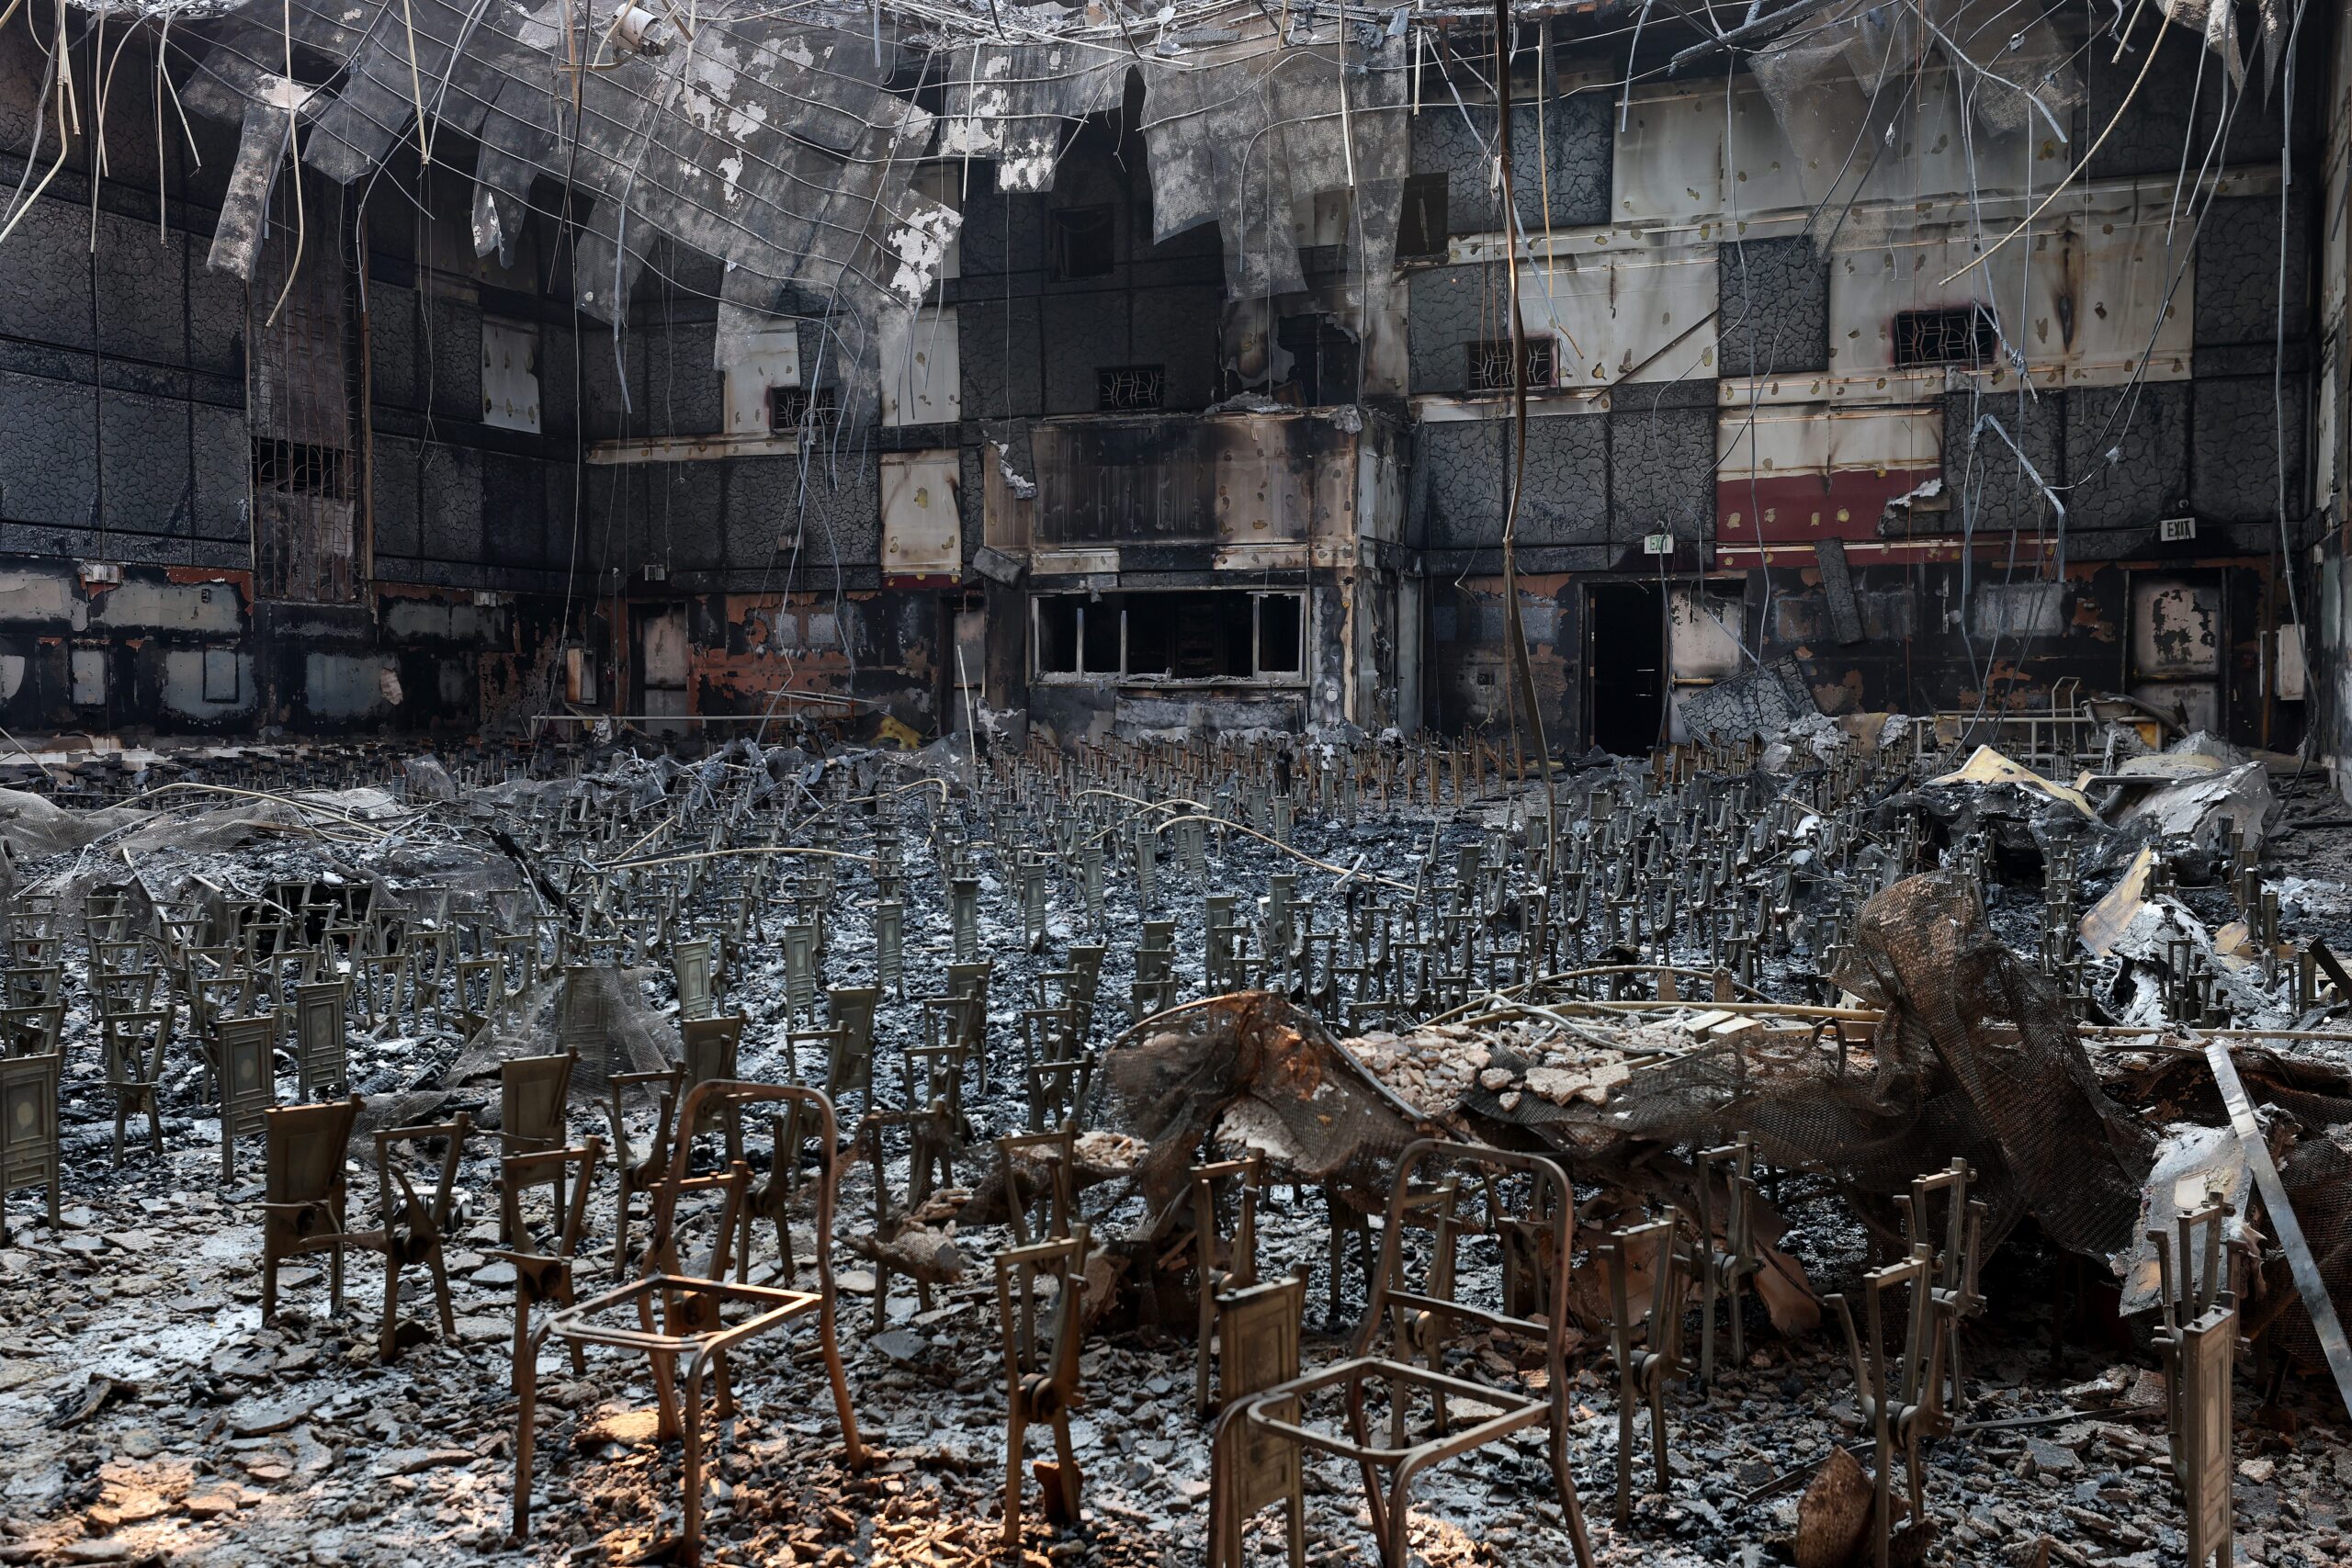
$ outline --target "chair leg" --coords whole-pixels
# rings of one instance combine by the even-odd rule
[[[1022,1477],[1026,1417],[1018,1402],[1020,1397],[1016,1392],[1014,1404],[1008,1414],[1007,1435],[1007,1471],[1001,1540],[1006,1548],[1017,1548],[1021,1539]]]
[[[1379,1546],[1385,1568],[1409,1568],[1409,1486],[1412,1476],[1410,1469],[1401,1469],[1392,1485],[1388,1501],[1386,1529]]]
[[[1075,1456],[1069,1415],[1065,1412],[1055,1418],[1053,1425],[1057,1464],[1056,1495],[1049,1500],[1048,1514],[1058,1526],[1074,1526],[1079,1520],[1081,1477]]]
[[[681,1431],[676,1378],[676,1358],[673,1352],[649,1351],[653,1369],[653,1378],[657,1397],[657,1436],[663,1439],[678,1437]]]
[[[567,1260],[559,1278],[557,1298],[559,1304],[567,1308],[576,1305],[576,1297],[571,1280],[571,1262]],[[575,1339],[569,1342],[571,1361],[575,1378],[584,1378],[587,1373],[583,1345]]]
[[[514,1376],[517,1399],[517,1419],[514,1484],[512,1509],[512,1533],[516,1540],[527,1540],[529,1528],[528,1510],[535,1443],[536,1359],[526,1338],[518,1331]]]
[[[268,1239],[266,1228],[263,1262],[261,1320],[266,1325],[274,1321],[277,1308],[279,1258]],[[55,1186],[52,1182],[51,1190],[53,1206]],[[52,1216],[52,1227],[57,1223]]]
[[[843,1436],[846,1461],[853,1471],[863,1470],[871,1460],[860,1437],[839,1345],[833,1304],[829,1295],[820,1305],[819,1333],[836,1408],[837,1419]]]
[[[456,1333],[452,1298],[443,1252],[436,1240],[428,1254],[427,1261],[435,1294],[441,1328],[445,1338],[454,1339]]]
[[[400,1269],[394,1254],[388,1250],[385,1255],[385,1295],[379,1328],[379,1361],[389,1365],[396,1359],[398,1352]]]
[[[512,1343],[513,1362],[511,1386],[519,1396],[526,1381],[531,1381],[536,1369],[526,1372],[526,1359],[528,1354],[528,1300],[523,1284],[518,1278],[514,1300],[514,1327]]]
[[[1564,1422],[1556,1415],[1551,1427],[1550,1458],[1556,1488],[1562,1499],[1572,1544],[1578,1568],[1594,1568],[1588,1531],[1577,1491],[1568,1467],[1566,1433]]]
[[[1195,1270],[1199,1290],[1195,1356],[1195,1415],[1200,1417],[1210,1413],[1210,1368],[1212,1345],[1216,1331],[1215,1290],[1204,1253],[1205,1244],[1196,1233],[1194,1242],[1199,1267]]]
[[[702,1380],[705,1363],[699,1353],[690,1360],[686,1377],[679,1391],[683,1413],[683,1475],[682,1540],[676,1561],[684,1568],[696,1568],[701,1556],[703,1500],[700,1415]]]

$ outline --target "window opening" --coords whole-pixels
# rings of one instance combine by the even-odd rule
[[[1404,183],[1396,253],[1400,259],[1446,255],[1448,250],[1449,189],[1446,173],[1408,175]]]
[[[805,426],[820,434],[830,430],[838,413],[837,390],[831,386],[815,388],[776,387],[770,389],[771,434],[797,435]]]
[[[1100,594],[1042,594],[1035,599],[1035,669],[1039,675],[1080,675],[1148,680],[1201,681],[1296,680],[1304,671],[1305,598],[1299,592],[1191,590]]]
[[[1051,242],[1055,278],[1061,280],[1078,280],[1109,276],[1114,268],[1114,210],[1109,205],[1059,209],[1050,214]]]

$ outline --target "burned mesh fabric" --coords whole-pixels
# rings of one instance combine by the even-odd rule
[[[2057,1244],[2084,1254],[2110,1255],[2130,1246],[2141,1186],[2154,1154],[2145,1134],[2120,1114],[2098,1084],[2063,1002],[2046,978],[2029,967],[1990,931],[1975,890],[1956,875],[1935,872],[1900,881],[1866,902],[1856,921],[1857,955],[1888,1004],[1879,1040],[1897,1042],[1929,1094],[1938,1091],[1937,1076],[1956,1089],[2000,1150],[2005,1174],[2024,1207]],[[2015,1028],[2015,1042],[2003,1038],[2005,1025]]]
[[[1147,1025],[1143,1033],[1107,1054],[1088,1124],[1140,1137],[1149,1147],[1136,1171],[1142,1190],[1155,1213],[1177,1194],[1205,1138],[1220,1128],[1265,1145],[1281,1168],[1309,1180],[1327,1182],[1371,1209],[1385,1200],[1390,1163],[1422,1130],[1365,1082],[1362,1071],[1311,1016],[1272,995],[1255,993],[1214,1000]]]
[[[732,291],[739,301],[789,295],[825,318],[854,417],[873,409],[879,321],[915,309],[927,293],[960,220],[955,210],[913,190],[914,163],[933,142],[933,117],[888,87],[898,69],[897,51],[857,33],[757,10],[709,15],[661,55],[599,60],[574,74],[560,7],[492,6],[481,0],[413,0],[409,6],[292,6],[282,28],[276,13],[229,16],[211,23],[184,101],[191,112],[245,126],[210,264],[251,281],[291,139],[306,164],[346,185],[371,175],[406,141],[464,134],[480,137],[471,225],[477,252],[509,251],[540,175],[569,185],[588,199],[583,233],[573,251],[574,284],[582,310],[604,321],[616,320],[659,241],[685,245],[754,280]],[[282,75],[290,45],[342,64],[326,87],[293,87]]]
[[[1292,229],[1295,206],[1318,193],[1357,187],[1355,216],[1350,226],[1351,270],[1376,289],[1393,255],[1407,158],[1406,78],[1402,40],[1379,29],[1351,26],[1348,36],[1268,51],[1261,37],[1239,39],[1217,54],[1147,62],[1144,128],[1151,161],[1155,243],[1211,220],[1218,224],[1225,253],[1227,294],[1230,299],[1302,292],[1307,288]]]

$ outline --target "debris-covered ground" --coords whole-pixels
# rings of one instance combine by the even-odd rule
[[[994,1138],[1073,1122],[1075,1214],[1091,1237],[1072,1436],[1081,1514],[1048,1520],[1045,1474],[1023,1474],[1023,1559],[1113,1564],[1199,1561],[1210,1539],[1212,1418],[1196,1407],[1193,1165],[1259,1155],[1258,1276],[1306,1275],[1306,1369],[1349,1355],[1363,1314],[1397,1152],[1417,1135],[1545,1153],[1576,1184],[1559,1391],[1537,1346],[1505,1334],[1371,1325],[1474,1384],[1566,1404],[1570,1464],[1598,1561],[1673,1563],[1865,1561],[1839,1449],[1876,1463],[1835,1303],[1900,1254],[1908,1183],[1966,1158],[1983,1213],[1981,1308],[1963,1316],[1955,1406],[1924,1451],[1928,1526],[1897,1543],[1932,1562],[2177,1564],[2185,1556],[2144,1232],[2210,1193],[2226,1199],[2243,1325],[2233,1452],[2237,1555],[2267,1564],[2346,1562],[2352,1449],[2322,1347],[2206,1060],[2225,1041],[2324,1279],[2352,1305],[2352,834],[2322,780],[2198,737],[2154,754],[2119,731],[2094,769],[2052,777],[1877,720],[1563,776],[1556,808],[1473,754],[1386,744],[1243,741],[983,759],[730,747],[699,758],[171,753],[0,796],[16,944],[5,1021],[12,1061],[60,1048],[58,1204],[17,1166],[1,1258],[6,1561],[628,1561],[679,1529],[680,1444],[656,1438],[654,1380],[641,1353],[541,1351],[531,1536],[514,1540],[515,1274],[501,1225],[501,1065],[575,1048],[565,1141],[603,1145],[574,1267],[582,1297],[637,1275],[656,1218],[640,1185],[626,1258],[616,1260],[616,1151],[658,1167],[660,1089],[607,1081],[682,1060],[682,1015],[741,1016],[735,1077],[840,1089],[831,1272],[862,1465],[836,1419],[813,1315],[747,1343],[730,1366],[738,1409],[708,1427],[704,1554],[718,1562],[952,1564],[1004,1557],[1006,1359],[995,1258],[1051,1224],[1043,1152],[1001,1167]],[[277,1104],[363,1095],[345,1165],[353,1230],[381,1226],[376,1131],[469,1118],[441,1229],[454,1334],[440,1331],[427,1265],[405,1267],[397,1359],[379,1359],[383,1258],[353,1250],[335,1314],[327,1252],[286,1262],[275,1322],[262,1323],[265,1138],[249,1127],[224,1178],[219,1077],[236,1019],[269,1016]],[[1741,1348],[1698,1380],[1699,1297],[1677,1309],[1688,1361],[1666,1381],[1667,1477],[1636,1422],[1631,1518],[1614,1521],[1620,1424],[1607,1248],[1672,1204],[1681,1247],[1732,1251],[1735,1202],[1750,1234]],[[1441,1465],[1415,1486],[1411,1546],[1429,1563],[1574,1559],[1540,1426]],[[1451,1196],[1400,1234],[1401,1285],[1495,1304],[1524,1189],[1508,1179]],[[739,1134],[747,1194],[784,1172],[795,1284],[814,1290],[820,1148],[748,1109]],[[1305,1466],[1306,1557],[1377,1562],[1358,1472],[1319,1456]],[[395,1229],[415,1235],[447,1141],[392,1145]],[[706,1185],[680,1203],[679,1261],[693,1268],[728,1190]],[[339,993],[344,1070],[331,1072],[297,1015]],[[531,1251],[560,1243],[547,1187],[517,1194]],[[751,1280],[785,1280],[774,1224],[749,1225]],[[724,1174],[730,1138],[714,1122],[690,1146],[696,1174]],[[1752,1188],[1702,1156],[1745,1135]],[[985,1004],[953,1002],[959,964],[986,962]],[[868,1065],[855,1047],[858,987],[876,987]],[[1255,1523],[1250,1551],[1280,1556],[1278,1507]]]

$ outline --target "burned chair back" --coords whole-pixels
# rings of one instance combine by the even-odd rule
[[[1069,1238],[1077,1213],[1075,1195],[1075,1129],[1066,1126],[1057,1131],[1002,1135],[996,1140],[1000,1173],[1009,1224],[1017,1246],[1025,1247],[1038,1240]],[[1038,1232],[1031,1210],[1042,1201],[1046,1207],[1044,1231]]]
[[[510,1059],[501,1064],[499,1143],[503,1156],[527,1155],[560,1147],[565,1144],[569,1092],[579,1061],[578,1052],[570,1050],[554,1055]],[[561,1168],[537,1170],[533,1184],[551,1186],[558,1227],[563,1224],[564,1186]],[[515,1233],[508,1227],[512,1205],[502,1196],[500,1241],[508,1246],[515,1245]],[[501,1164],[502,1192],[506,1166]]]
[[[680,1024],[684,1084],[687,1091],[706,1081],[729,1081],[737,1079],[741,1041],[747,1020],[741,1014],[685,1019]],[[729,1158],[740,1157],[742,1151],[741,1117],[730,1106],[721,1105],[717,1113],[727,1135]],[[708,1129],[697,1126],[686,1130],[684,1135],[695,1136]]]
[[[62,1053],[52,1051],[30,1055],[11,1054],[0,1059],[0,1200],[23,1188],[38,1185],[45,1187],[48,1221],[52,1230],[59,1228],[61,1161],[58,1111]],[[5,1220],[0,1218],[0,1235],[5,1235]]]
[[[264,1110],[266,1161],[263,1214],[263,1321],[274,1318],[279,1266],[289,1258],[321,1250],[331,1253],[331,1310],[341,1314],[344,1249],[349,1245],[368,1245],[347,1231],[345,1160],[362,1100],[356,1094],[345,1100]]]
[[[100,1018],[105,1074],[115,1099],[112,1162],[117,1168],[121,1165],[127,1124],[132,1115],[143,1112],[148,1121],[151,1150],[159,1161],[164,1154],[160,1104],[161,1078],[177,1010],[168,1007],[157,1010],[108,1013]]]
[[[1217,1400],[1211,1399],[1210,1372],[1213,1357],[1229,1362],[1235,1348],[1227,1337],[1218,1303],[1227,1293],[1245,1292],[1258,1284],[1256,1211],[1264,1187],[1265,1161],[1262,1153],[1253,1153],[1245,1158],[1198,1165],[1190,1171],[1191,1237],[1199,1296],[1194,1387],[1196,1414],[1206,1415],[1235,1396],[1236,1390],[1221,1379]],[[1229,1188],[1236,1219],[1228,1235],[1219,1223],[1219,1198]]]
[[[209,1043],[200,1041],[216,1087],[221,1121],[223,1181],[233,1176],[237,1142],[266,1136],[268,1123],[264,1113],[276,1105],[275,1045],[282,1028],[277,1013],[271,1012],[251,1017],[216,1017]]]
[[[869,1104],[874,1097],[873,1029],[880,994],[877,987],[833,987],[827,991],[827,1026],[793,1031],[787,1035],[796,1054],[802,1042],[816,1042],[826,1054],[825,1081],[827,1097],[837,1100],[842,1094],[854,1090]]]
[[[11,1057],[57,1053],[62,1030],[64,1008],[62,1001],[0,1007],[0,1054]]]
[[[306,1100],[348,1089],[347,1050],[347,994],[343,981],[339,979],[294,986],[291,1010],[295,1029],[299,1092]]]
[[[1289,1278],[1218,1292],[1214,1303],[1222,1338],[1219,1393],[1227,1403],[1212,1432],[1209,1568],[1241,1568],[1245,1524],[1266,1506],[1286,1502],[1288,1558],[1292,1568],[1305,1568],[1303,1456],[1298,1446],[1239,1418],[1250,1397],[1300,1376],[1302,1324],[1306,1280],[1303,1274]],[[1295,1423],[1299,1402],[1294,1397],[1269,1404],[1269,1415]]]
[[[673,942],[671,953],[681,1019],[686,1022],[709,1018],[716,1004],[715,974],[718,942],[713,939]]]
[[[616,1280],[626,1274],[632,1198],[657,1186],[669,1167],[672,1125],[684,1069],[672,1067],[649,1071],[613,1073],[607,1079],[611,1098],[610,1122],[615,1156],[617,1190],[613,1276]],[[656,1110],[649,1142],[643,1153],[632,1149],[626,1117],[628,1093],[640,1087],[656,1097]]]

